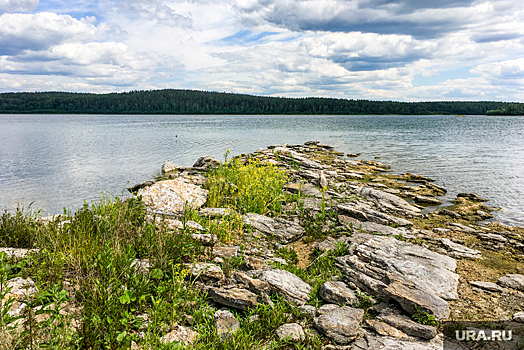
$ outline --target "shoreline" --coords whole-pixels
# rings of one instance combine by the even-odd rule
[[[389,166],[376,161],[354,159],[316,140],[302,144],[281,144],[232,157],[226,165],[209,156],[200,157],[192,168],[165,161],[157,179],[137,184],[128,190],[140,197],[146,211],[140,229],[153,229],[156,239],[187,239],[176,248],[189,254],[180,257],[171,248],[158,255],[139,244],[132,255],[134,269],[148,276],[162,276],[159,280],[174,278],[172,283],[182,286],[188,300],[198,295],[193,304],[162,327],[156,340],[128,335],[136,348],[157,342],[183,341],[187,346],[205,348],[219,340],[206,335],[208,331],[218,332],[218,338],[232,342],[266,318],[265,308],[285,310],[286,317],[272,319],[269,334],[259,330],[251,335],[265,344],[283,344],[288,337],[320,349],[334,349],[342,345],[352,349],[387,349],[393,346],[420,349],[441,349],[450,321],[468,322],[489,320],[517,325],[524,320],[524,229],[492,222],[480,227],[479,222],[490,217],[493,208],[484,205],[485,200],[474,193],[460,193],[451,205],[426,214],[423,209],[442,204],[437,197],[446,193],[446,189],[434,183],[434,179],[410,173],[399,175],[388,174]],[[70,217],[58,216],[41,219],[41,229],[59,234],[87,215],[101,225],[113,221],[102,205],[97,209],[87,209]],[[147,303],[142,311],[134,311],[142,326],[152,317],[154,308]],[[168,278],[172,266],[162,254],[178,257],[179,274]],[[1,249],[14,259],[25,259],[32,254],[28,251]],[[77,326],[87,322],[82,312],[72,310],[69,314]],[[105,206],[109,208],[135,203],[136,198]],[[77,299],[66,303],[73,310],[84,307]],[[125,236],[111,238],[114,246],[124,245]],[[213,322],[205,322],[199,315],[209,313]],[[166,241],[162,241],[155,249],[166,249]],[[74,295],[75,287],[67,287],[66,292]],[[17,281],[20,289],[29,280]],[[63,280],[73,286],[72,277]],[[103,247],[90,247],[97,252]],[[33,251],[37,256],[44,251]]]

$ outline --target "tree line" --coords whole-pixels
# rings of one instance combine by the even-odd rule
[[[489,111],[502,111],[515,108],[522,111],[524,104],[512,104],[504,102],[485,101],[475,102],[451,101],[435,102],[404,102],[360,100],[310,97],[306,98],[291,98],[265,97],[241,94],[185,90],[165,89],[167,90],[136,91],[102,94],[57,92],[15,93],[0,93],[0,113],[19,113],[94,114],[318,114],[331,114],[354,115],[377,114],[421,115],[432,114],[484,115]]]

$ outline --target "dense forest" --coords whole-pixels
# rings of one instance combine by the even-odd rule
[[[520,103],[521,104],[510,103],[512,104],[507,104],[507,105],[495,110],[491,110],[487,111],[486,115],[524,115],[524,104]]]
[[[524,104],[513,104],[502,102],[465,102],[457,101],[435,102],[404,102],[319,98],[290,98],[264,97],[240,94],[171,89],[167,90],[137,91],[120,93],[98,94],[54,92],[22,93],[0,93],[0,113],[56,113],[79,114],[342,114],[347,115],[370,114],[393,114],[408,115],[441,114],[476,115],[497,112],[502,115],[505,110],[524,110]]]

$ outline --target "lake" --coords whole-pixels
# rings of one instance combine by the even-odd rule
[[[49,214],[62,213],[64,207],[73,211],[81,207],[85,200],[89,203],[108,195],[121,196],[126,194],[125,188],[150,178],[159,171],[164,160],[170,160],[185,166],[191,166],[199,156],[210,154],[221,161],[226,150],[230,149],[232,155],[254,151],[272,144],[297,143],[314,140],[334,146],[341,151],[361,154],[361,159],[373,159],[377,155],[381,162],[391,165],[393,173],[412,172],[434,178],[450,192],[441,199],[451,201],[459,192],[474,192],[490,200],[487,205],[501,207],[500,211],[494,213],[496,221],[515,226],[524,226],[524,117],[452,116],[236,116],[96,115],[0,115],[0,209],[12,211],[18,206],[40,209]]]

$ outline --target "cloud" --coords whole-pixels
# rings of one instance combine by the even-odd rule
[[[6,13],[21,12],[30,12],[34,10],[39,4],[39,0],[0,0],[0,14]]]
[[[515,60],[510,60],[499,62],[495,62],[479,65],[470,71],[473,73],[479,74],[492,84],[496,85],[513,86],[518,88],[522,93],[522,86],[524,86],[524,58],[520,58]]]
[[[107,25],[102,24],[97,27],[85,20],[78,20],[73,18],[68,15],[60,15],[45,12],[47,13],[29,14],[4,14],[0,16],[0,55],[16,55],[28,51],[36,51],[45,50],[56,45],[69,42],[81,42],[92,41],[103,38],[104,34],[110,29]]]
[[[185,28],[193,28],[192,18],[179,14],[173,7],[173,3],[171,2],[160,0],[118,0],[109,2],[112,9],[120,14],[124,13],[132,19],[140,19],[155,22],[163,25],[174,26]]]

